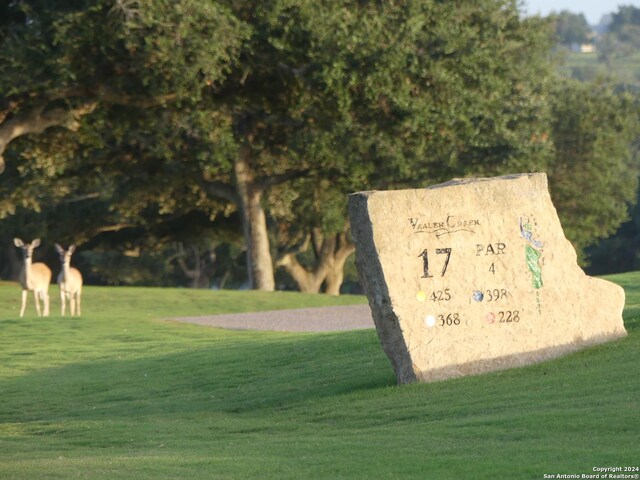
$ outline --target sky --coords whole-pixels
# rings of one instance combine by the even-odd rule
[[[558,12],[566,10],[572,13],[583,13],[587,21],[590,25],[597,25],[600,21],[603,15],[611,13],[617,12],[619,6],[626,6],[630,5],[640,8],[640,0],[524,0],[525,12],[530,15],[539,14],[545,17],[553,11]]]

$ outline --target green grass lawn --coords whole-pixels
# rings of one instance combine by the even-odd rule
[[[403,479],[538,479],[549,473],[590,474],[595,466],[637,466],[640,434],[640,273],[609,277],[624,286],[627,293],[626,324],[629,337],[530,367],[430,384],[398,386],[374,330],[315,334],[229,331],[167,321],[172,316],[275,309],[366,302],[362,296],[334,298],[301,294],[129,288],[85,288],[82,318],[36,318],[32,302],[24,319],[18,319],[20,288],[14,284],[0,284],[0,479],[304,479],[308,478]],[[52,299],[52,312],[59,312],[59,301]]]

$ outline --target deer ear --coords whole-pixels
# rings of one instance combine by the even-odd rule
[[[19,238],[14,238],[14,244],[16,247],[20,247],[24,246],[24,242]]]
[[[73,254],[75,252],[76,246],[74,245],[70,245],[68,249],[69,254]]]
[[[54,246],[55,249],[58,254],[62,254],[64,251],[64,250],[59,244],[55,243]]]
[[[34,249],[35,248],[39,246],[41,242],[39,238],[38,239],[34,239],[31,243],[31,245]]]

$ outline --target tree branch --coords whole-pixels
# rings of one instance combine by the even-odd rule
[[[178,95],[174,93],[153,97],[141,98],[128,95],[123,92],[114,90],[105,85],[100,85],[88,88],[76,86],[49,91],[45,99],[24,113],[11,116],[11,113],[17,109],[22,102],[18,99],[11,99],[0,112],[0,174],[4,171],[5,165],[3,154],[9,143],[19,136],[30,134],[40,134],[50,127],[59,126],[64,127],[72,131],[77,131],[80,127],[80,118],[94,111],[99,103],[128,106],[139,108],[148,108],[165,104],[176,100]],[[53,102],[68,99],[82,99],[76,107],[66,108],[59,107],[46,109]]]
[[[310,174],[310,169],[305,169],[303,170],[290,170],[286,172],[279,174],[270,175],[265,177],[261,177],[256,179],[255,183],[258,188],[262,190],[272,186],[278,185],[293,179],[302,178]]]
[[[79,118],[93,111],[96,107],[98,102],[94,100],[88,100],[74,108],[67,109],[63,108],[55,108],[50,110],[46,110],[47,103],[41,103],[22,115],[17,115],[3,122],[0,126],[0,173],[4,172],[4,159],[2,155],[11,141],[20,136],[34,133],[38,134],[51,127],[56,126],[63,126],[75,132],[80,126]]]
[[[137,227],[137,225],[132,223],[122,223],[118,224],[112,225],[107,226],[99,227],[94,230],[94,236],[100,233],[111,232],[116,232],[121,230],[127,228]]]
[[[283,266],[289,262],[289,255],[296,255],[306,251],[310,243],[310,235],[306,234],[296,243],[292,245],[286,246],[279,254],[276,261],[276,266]]]
[[[210,180],[206,178],[201,178],[199,181],[200,188],[209,196],[218,197],[227,200],[236,205],[239,205],[240,200],[236,192],[233,187],[223,182]]]
[[[136,96],[131,96],[120,91],[114,90],[104,85],[99,85],[89,90],[91,96],[95,97],[96,99],[105,103],[115,105],[130,106],[144,109],[173,102],[178,98],[178,95],[174,93],[152,97],[141,98]]]

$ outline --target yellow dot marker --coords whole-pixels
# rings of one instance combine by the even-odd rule
[[[416,298],[419,302],[423,302],[426,300],[427,296],[425,292],[421,290],[416,294]]]

